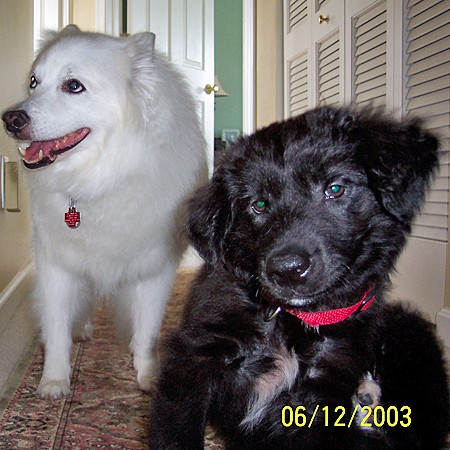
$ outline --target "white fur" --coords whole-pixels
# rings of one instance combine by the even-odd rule
[[[247,409],[246,417],[241,421],[240,426],[245,429],[250,429],[256,426],[262,419],[267,408],[272,402],[275,397],[283,391],[291,388],[297,377],[299,368],[297,357],[293,349],[290,353],[285,347],[281,347],[276,357],[273,368],[268,372],[259,377],[256,381]]]
[[[92,131],[80,144],[61,156],[50,166],[27,171],[34,236],[37,276],[35,293],[46,355],[43,375],[37,392],[44,398],[58,398],[69,393],[71,337],[74,327],[81,328],[81,336],[89,336],[89,320],[94,298],[105,295],[117,302],[123,327],[129,320],[132,328],[131,348],[139,384],[143,389],[148,389],[152,363],[152,348],[159,331],[163,313],[179,258],[185,247],[182,231],[184,205],[191,192],[206,176],[205,145],[194,104],[181,78],[169,64],[153,50],[154,34],[144,33],[123,39],[97,34],[82,33],[72,27],[50,37],[31,69],[39,83],[27,99],[12,108],[25,110],[31,119],[31,140],[47,140],[57,138],[82,127],[89,127]],[[63,220],[71,197],[81,214],[81,223],[78,229],[69,229]],[[87,90],[80,94],[69,94],[61,89],[62,82],[72,77],[82,82]]]

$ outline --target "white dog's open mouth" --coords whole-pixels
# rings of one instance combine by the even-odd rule
[[[46,166],[54,162],[59,155],[71,149],[84,140],[91,130],[88,128],[81,128],[62,137],[56,139],[45,141],[33,141],[27,149],[21,150],[24,166],[30,169],[34,169]]]

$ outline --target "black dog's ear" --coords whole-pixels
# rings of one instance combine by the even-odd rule
[[[190,201],[188,223],[188,238],[198,252],[204,260],[212,264],[216,263],[221,253],[223,238],[227,232],[227,227],[231,220],[231,209],[228,204],[229,199],[226,193],[222,176],[216,172],[211,181],[196,192]]]
[[[365,169],[371,188],[384,208],[399,221],[409,232],[412,220],[422,204],[434,173],[438,166],[438,140],[432,135],[424,130],[418,120],[400,122],[373,116],[357,118],[349,125],[350,133],[357,144],[356,149],[356,156]]]

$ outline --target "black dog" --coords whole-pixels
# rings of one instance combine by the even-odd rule
[[[192,200],[189,227],[191,240],[206,262],[196,280],[179,330],[171,336],[166,346],[151,413],[150,449],[202,449],[206,422],[210,422],[224,438],[229,449],[438,449],[444,445],[448,426],[449,395],[443,357],[431,324],[399,303],[387,303],[384,297],[392,270],[438,162],[437,139],[422,130],[418,121],[395,122],[365,110],[320,108],[270,126],[238,142],[208,184]]]

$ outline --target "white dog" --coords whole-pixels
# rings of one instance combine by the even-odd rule
[[[32,67],[28,99],[16,105],[3,115],[7,130],[15,139],[32,142],[23,152],[23,164],[27,167],[34,237],[36,272],[35,295],[45,349],[45,365],[37,393],[43,398],[56,399],[70,392],[70,358],[72,335],[90,337],[90,318],[95,298],[106,296],[115,302],[122,326],[132,327],[131,346],[139,386],[144,390],[149,388],[154,346],[179,259],[186,246],[183,234],[184,208],[187,197],[206,176],[205,144],[194,103],[182,79],[167,61],[154,50],[154,35],[150,33],[137,34],[126,39],[91,33],[82,33],[73,25],[50,36]]]

